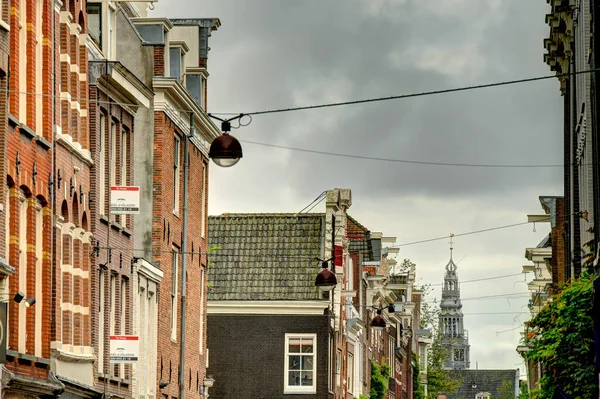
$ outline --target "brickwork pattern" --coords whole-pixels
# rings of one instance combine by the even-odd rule
[[[155,263],[164,273],[159,297],[158,322],[158,347],[157,380],[178,382],[179,364],[181,305],[181,271],[182,255],[187,257],[187,289],[185,381],[183,381],[187,398],[199,398],[199,390],[195,380],[204,381],[205,358],[200,353],[200,328],[204,329],[206,338],[205,310],[207,289],[201,302],[201,284],[207,284],[206,272],[201,282],[202,271],[206,269],[207,231],[202,238],[200,229],[202,218],[206,218],[207,206],[203,210],[197,194],[204,189],[208,195],[208,181],[203,181],[202,168],[208,168],[208,160],[191,143],[189,147],[190,169],[188,188],[190,194],[189,209],[187,254],[179,254],[179,285],[177,299],[177,338],[175,342],[171,340],[171,322],[172,250],[173,246],[180,248],[182,240],[183,194],[183,155],[180,160],[180,171],[179,206],[173,203],[174,182],[173,173],[175,134],[182,138],[180,153],[184,155],[184,137],[171,120],[162,112],[155,112],[154,143],[153,249],[155,257]],[[164,394],[176,397],[180,394],[177,382],[160,391]],[[180,208],[179,215],[174,214],[173,208]]]

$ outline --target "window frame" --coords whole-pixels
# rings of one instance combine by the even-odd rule
[[[317,370],[317,357],[318,353],[317,342],[317,333],[286,333],[284,341],[285,342],[284,355],[284,390],[283,394],[316,394],[317,380],[318,375]],[[312,364],[312,372],[313,374],[312,385],[299,386],[289,385],[289,357],[296,354],[295,352],[289,353],[289,344],[291,339],[313,339],[313,348],[312,355],[313,359]],[[309,355],[301,355],[305,357]]]
[[[99,374],[104,374],[104,363],[105,341],[105,309],[104,302],[106,293],[105,280],[105,272],[101,269],[98,274],[99,276],[99,282],[98,321],[99,328],[98,335],[98,357],[97,355],[98,362],[97,366]]]
[[[104,112],[100,112],[99,122],[100,126],[99,133],[98,147],[99,157],[99,173],[98,171],[99,179],[99,215],[106,215],[106,196],[107,192],[106,187],[106,172],[107,168],[106,161],[106,141],[107,137],[106,130],[106,120],[107,118]]]
[[[102,27],[103,21],[103,6],[102,2],[86,2],[86,13],[88,16],[88,33],[90,37],[97,45],[102,50],[103,39],[102,41],[103,31]],[[89,15],[98,15],[98,36],[97,38],[91,29],[90,31]],[[89,6],[93,7],[97,7],[99,13],[90,13]]]
[[[355,362],[354,355],[352,352],[348,352],[347,367],[347,372],[346,383],[348,392],[353,393],[354,389],[354,382],[355,366]]]
[[[178,297],[178,282],[179,278],[178,274],[179,262],[179,248],[173,245],[172,248],[172,262],[171,266],[172,270],[172,275],[171,306],[171,323],[170,327],[171,331],[170,338],[172,342],[177,342],[177,337],[178,303],[177,299]]]
[[[181,170],[181,162],[182,148],[181,150],[182,139],[176,132],[174,135],[173,164],[173,189],[173,212],[175,215],[179,215],[180,204],[180,200]]]

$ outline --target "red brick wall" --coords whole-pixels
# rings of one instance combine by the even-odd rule
[[[181,303],[181,284],[178,288],[177,342],[171,341],[171,322],[172,246],[181,247],[183,214],[183,155],[181,159],[180,216],[173,214],[173,192],[174,188],[173,169],[175,134],[181,133],[165,114],[157,111],[154,115],[154,174],[153,247],[156,263],[164,273],[159,300],[158,329],[157,374],[159,381],[172,381],[160,393],[175,397],[179,396],[178,376],[179,370]],[[199,330],[204,329],[204,340],[206,340],[206,288],[203,302],[199,301],[201,285],[207,282],[205,272],[203,281],[200,281],[201,271],[205,269],[207,244],[206,239],[201,237],[200,227],[202,218],[206,217],[207,208],[201,210],[201,202],[198,195],[190,195],[189,208],[187,254],[180,255],[178,276],[181,283],[181,256],[187,256],[187,295],[185,369],[184,383],[186,398],[199,398],[196,380],[197,375],[201,385],[204,378],[204,359],[200,355]],[[189,149],[190,158],[189,193],[202,193],[202,167],[208,167],[208,161],[190,142]],[[184,138],[181,134],[181,154],[183,154]],[[208,189],[208,182],[204,181],[204,189]],[[200,258],[198,252],[203,253]]]
[[[118,366],[110,366],[108,355],[110,328],[110,276],[116,276],[115,294],[116,303],[115,332],[120,333],[122,325],[126,334],[133,333],[132,296],[134,280],[131,272],[133,259],[136,255],[133,245],[133,220],[131,215],[126,216],[125,225],[121,225],[121,218],[116,215],[111,216],[109,226],[108,208],[110,204],[110,189],[111,173],[115,173],[117,185],[121,180],[121,129],[129,131],[128,151],[129,157],[127,184],[133,184],[133,154],[135,135],[132,116],[127,110],[116,104],[118,101],[109,96],[94,85],[89,86],[89,140],[94,166],[91,171],[91,227],[94,234],[96,245],[100,248],[96,255],[91,257],[91,292],[92,302],[101,301],[105,310],[104,319],[100,321],[98,312],[93,312],[91,320],[93,345],[95,353],[99,353],[100,339],[104,344],[104,376],[99,375],[97,363],[94,367],[94,379],[96,388],[121,396],[131,396],[132,392],[130,383],[122,379],[131,380],[132,376],[131,367],[126,364],[123,375]],[[104,160],[100,159],[100,115],[104,115],[104,140],[105,156]],[[104,275],[105,296],[100,299],[99,278],[100,265],[105,265],[108,269]],[[109,125],[114,121],[117,130],[116,153],[111,152],[112,145]],[[100,209],[100,188],[103,184],[105,188],[105,209]],[[126,281],[126,304],[121,303],[121,281]],[[99,166],[102,161],[106,164],[105,180],[100,182]],[[111,156],[116,156],[116,171],[111,169]],[[125,320],[120,319],[121,306],[125,306]],[[104,326],[104,336],[99,336],[99,324]]]
[[[36,126],[36,116],[51,104],[51,98],[46,96],[42,99],[43,109],[36,109],[35,94],[28,95],[28,116],[19,118],[19,91],[36,92],[36,68],[32,67],[27,70],[27,87],[19,87],[19,58],[27,57],[29,66],[36,65],[35,54],[36,28],[41,22],[43,35],[49,35],[51,12],[51,4],[47,1],[43,3],[42,21],[36,21],[36,1],[27,1],[27,10],[20,10],[20,1],[13,1],[11,5],[14,12],[9,13],[7,6],[3,10],[5,21],[9,21],[11,26],[10,36],[3,32],[0,36],[0,63],[5,69],[3,52],[10,47],[11,91],[8,96],[8,105],[5,93],[7,79],[0,79],[2,94],[0,98],[0,120],[1,132],[0,145],[4,149],[0,169],[5,177],[2,192],[10,186],[10,196],[4,216],[10,219],[9,225],[2,224],[1,257],[6,255],[4,228],[8,227],[10,238],[7,260],[17,270],[9,280],[9,292],[13,293],[19,290],[20,269],[19,243],[23,240],[27,240],[28,245],[26,258],[27,268],[26,296],[36,296],[36,286],[42,285],[42,298],[36,298],[36,305],[26,311],[26,352],[31,355],[35,355],[35,330],[36,314],[41,312],[42,350],[41,357],[50,359],[51,303],[51,222],[49,182],[52,164],[52,155],[47,143],[42,138],[51,138],[51,125]],[[46,377],[48,371],[46,367],[10,358],[6,366],[11,370],[29,376]],[[43,206],[42,221],[42,270],[41,281],[37,281],[36,272],[36,205],[38,201]],[[9,301],[10,324],[9,349],[18,350],[18,336],[19,314],[18,307],[23,305]],[[31,27],[27,32],[27,54],[20,54],[19,16],[22,11],[27,14],[27,25]],[[22,124],[26,124],[33,133],[13,123],[7,125],[7,106],[10,111]],[[25,195],[28,206],[26,215],[20,215],[20,192]],[[19,218],[26,218],[27,234],[24,238],[20,236]],[[46,87],[50,79],[49,69],[42,68],[42,86]],[[50,53],[45,46],[45,54]],[[4,195],[1,203],[5,203]]]

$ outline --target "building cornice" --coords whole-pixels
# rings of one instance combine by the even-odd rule
[[[213,301],[207,301],[207,315],[243,315],[247,314],[262,315],[291,315],[322,316],[330,304],[330,300],[306,301]]]
[[[142,274],[147,278],[159,284],[164,275],[162,270],[158,269],[149,262],[142,258],[139,258],[135,261],[138,268],[138,273]]]
[[[180,82],[176,79],[161,77],[154,77],[153,82],[153,87],[155,92],[154,103],[155,111],[162,111],[173,121],[184,134],[190,136],[190,113],[194,113],[194,128],[195,134],[191,140],[194,144],[204,155],[208,157],[208,149],[213,140],[221,134],[220,130],[208,116],[206,112],[197,104]]]

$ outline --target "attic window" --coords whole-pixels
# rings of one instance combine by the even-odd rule
[[[475,397],[475,399],[489,399],[491,398],[491,394],[488,392],[479,392]]]

